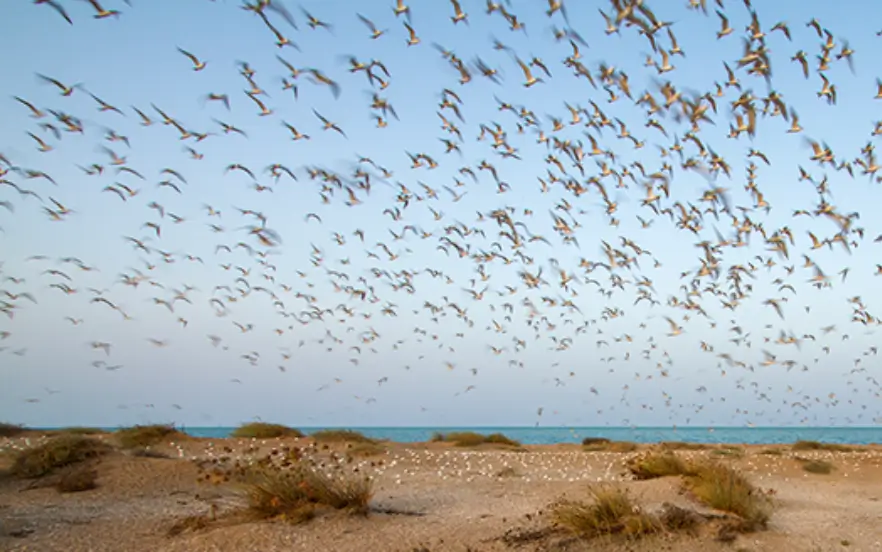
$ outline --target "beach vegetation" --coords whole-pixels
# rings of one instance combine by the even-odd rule
[[[819,451],[842,452],[853,452],[855,449],[849,446],[836,443],[826,443],[817,441],[805,440],[798,440],[790,447],[795,451]]]
[[[823,475],[829,475],[834,469],[834,465],[828,461],[817,459],[799,459],[802,463],[803,470],[809,473]]]
[[[252,422],[243,424],[238,427],[231,433],[231,437],[238,438],[253,438],[262,439],[288,437],[294,437],[299,438],[304,436],[302,432],[298,430],[284,425],[271,423],[259,422]]]
[[[660,448],[664,450],[675,451],[683,450],[692,451],[704,450],[708,448],[708,445],[702,443],[698,443],[678,441],[663,441],[659,443]]]
[[[322,429],[309,434],[311,438],[318,442],[327,443],[338,443],[342,442],[353,443],[375,443],[378,441],[368,437],[357,431],[345,429]]]
[[[711,451],[711,455],[716,457],[734,459],[743,458],[746,453],[743,448],[732,445],[725,445]]]
[[[16,437],[28,431],[26,427],[22,425],[3,422],[0,422],[0,438],[7,438]]]
[[[638,480],[645,480],[663,477],[685,475],[691,473],[690,469],[684,461],[672,451],[667,451],[663,452],[651,452],[634,457],[628,462],[627,467],[628,471]]]
[[[438,441],[450,443],[462,447],[470,447],[488,444],[502,445],[516,447],[522,445],[517,441],[510,438],[501,433],[495,433],[486,435],[475,432],[452,432],[445,434],[437,434],[433,437],[433,441]]]
[[[10,471],[12,475],[22,478],[36,478],[48,475],[59,469],[93,459],[108,453],[113,449],[110,445],[101,441],[90,437],[73,435],[58,435],[37,446],[20,451],[14,458]]]
[[[56,483],[56,488],[59,492],[66,493],[70,493],[83,492],[97,488],[97,482],[98,472],[92,467],[80,464],[81,465],[75,465],[70,469],[63,473]]]
[[[299,524],[315,516],[321,508],[346,511],[353,514],[364,515],[368,513],[369,503],[373,495],[372,481],[366,477],[346,476],[330,476],[309,466],[306,462],[296,462],[283,470],[268,464],[260,464],[249,467],[239,477],[239,482],[243,487],[249,513],[259,519],[279,519]]]
[[[105,434],[108,432],[106,430],[99,428],[92,427],[72,426],[72,427],[59,428],[56,432],[61,434],[84,435],[96,435]]]
[[[128,449],[149,447],[155,445],[168,439],[178,439],[186,436],[172,424],[155,424],[153,425],[136,425],[131,427],[118,429],[114,434],[121,447]]]
[[[551,516],[553,523],[581,537],[590,539],[604,536],[619,535],[634,538],[662,532],[665,528],[658,517],[645,512],[638,507],[625,488],[615,485],[597,485],[590,488],[590,500],[582,501],[562,500],[551,506]]]
[[[354,444],[349,443],[349,447],[346,452],[351,456],[356,457],[368,457],[383,454],[387,452],[387,448],[381,444],[374,442],[363,442]]]
[[[705,462],[692,467],[685,480],[686,488],[701,502],[713,508],[734,514],[739,518],[738,522],[730,527],[740,532],[750,532],[763,529],[767,526],[774,506],[770,496],[757,488],[740,472],[729,466],[713,462]]]
[[[591,452],[602,452],[625,453],[636,451],[639,447],[636,443],[625,441],[614,441],[603,438],[588,437],[582,440],[583,450]]]

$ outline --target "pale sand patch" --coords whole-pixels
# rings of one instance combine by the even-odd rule
[[[734,545],[715,542],[710,536],[651,539],[625,546],[612,542],[576,542],[542,539],[509,545],[501,538],[508,533],[546,527],[547,506],[560,497],[585,498],[588,483],[600,481],[621,481],[646,508],[657,508],[664,502],[702,510],[681,492],[676,478],[635,482],[625,475],[625,463],[634,453],[585,452],[575,445],[527,446],[520,450],[503,447],[460,448],[441,443],[419,444],[388,443],[381,454],[345,460],[346,445],[313,446],[310,439],[228,440],[188,439],[152,447],[172,459],[138,458],[119,454],[101,460],[97,490],[63,496],[50,488],[22,491],[27,482],[0,481],[0,549],[14,551],[240,551],[415,551],[662,550],[693,551],[772,550],[776,552],[824,550],[882,550],[882,450],[871,446],[860,452],[792,451],[780,445],[781,456],[760,454],[770,447],[746,446],[744,457],[724,456],[720,460],[744,471],[762,489],[774,489],[779,503],[768,531],[738,537]],[[208,513],[214,503],[219,516],[241,504],[233,488],[196,483],[197,469],[191,460],[228,456],[248,462],[282,446],[306,447],[305,455],[327,470],[349,471],[372,476],[377,484],[373,507],[397,513],[374,513],[363,519],[333,513],[299,526],[268,522],[221,525],[172,537],[165,536],[169,527],[183,516]],[[806,474],[796,457],[826,459],[837,467],[830,475]],[[21,438],[0,441],[0,451],[29,446]],[[680,451],[683,458],[710,456],[712,451]],[[40,442],[36,436],[28,436],[30,445]]]

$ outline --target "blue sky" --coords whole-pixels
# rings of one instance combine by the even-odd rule
[[[660,206],[695,204],[712,185],[668,149],[680,142],[684,160],[699,156],[674,108],[651,115],[669,134],[647,125],[646,108],[576,77],[562,61],[575,53],[568,40],[555,41],[553,27],[568,28],[561,13],[545,15],[546,3],[513,1],[504,7],[527,27],[514,32],[500,11],[488,15],[482,2],[462,1],[469,23],[452,24],[449,2],[412,2],[411,23],[421,43],[409,46],[404,17],[393,14],[393,2],[303,2],[302,7],[333,27],[312,29],[297,3],[285,2],[298,28],[267,9],[268,21],[298,46],[279,48],[266,24],[235,2],[103,2],[121,17],[96,19],[88,2],[61,1],[75,24],[69,26],[50,6],[19,2],[3,6],[0,33],[20,50],[0,60],[8,97],[0,99],[0,151],[11,164],[3,178],[39,198],[0,186],[2,252],[1,305],[15,316],[0,316],[0,419],[36,425],[111,425],[172,421],[189,425],[229,425],[256,417],[297,425],[690,425],[875,424],[879,418],[875,322],[857,323],[852,297],[861,296],[863,317],[879,313],[876,272],[882,227],[871,214],[880,199],[879,185],[855,163],[880,117],[872,55],[881,40],[871,22],[827,2],[775,2],[756,6],[772,68],[771,83],[736,68],[742,91],[727,87],[696,136],[732,168],[714,180],[756,225],[746,247],[721,247],[718,293],[733,293],[730,266],[754,267],[735,311],[707,291],[714,278],[700,277],[702,315],[680,307],[704,255],[696,242],[734,237],[731,216],[705,214],[697,236],[641,204],[646,194],[638,162],[649,175],[671,164],[670,196]],[[707,16],[678,2],[653,4],[656,16],[672,30],[685,55],[669,57],[676,69],[662,74],[644,63],[653,49],[634,25],[608,35],[595,5],[568,2],[568,21],[584,40],[579,59],[597,81],[601,64],[627,75],[634,101],[647,91],[664,103],[659,87],[668,81],[686,98],[715,91],[743,55],[750,15],[742,3],[728,0],[724,12],[734,32],[717,40],[720,22],[710,1]],[[812,249],[809,231],[823,241],[839,230],[828,217],[793,216],[794,210],[816,210],[819,197],[810,181],[799,181],[799,166],[829,185],[828,202],[865,232],[849,255],[839,245]],[[758,110],[773,89],[798,116],[802,132],[789,134],[783,117],[759,116],[756,136],[726,137],[735,121],[730,104],[749,89]],[[626,251],[623,236],[651,254],[639,256],[639,267],[614,269],[619,289],[603,267],[587,274],[579,261],[604,262],[603,244]],[[583,177],[563,152],[536,142],[540,132],[591,149],[588,134],[616,158],[585,155]],[[836,106],[822,98],[816,57],[824,43],[806,23],[814,16],[836,42],[825,77],[837,88]],[[599,178],[616,207],[614,227],[596,186],[578,197],[558,183],[544,194],[538,181],[549,173],[577,182]],[[517,257],[488,212],[509,207],[522,237],[545,236],[519,249],[533,264]],[[282,243],[268,249],[242,228],[257,222],[237,209],[261,212]],[[851,161],[855,176],[811,160],[809,139],[828,144],[838,161]],[[350,58],[381,61],[390,72],[385,90],[348,65]],[[514,58],[543,60],[552,75],[528,89]],[[787,260],[768,250],[758,225],[770,236],[786,226],[794,236]],[[476,254],[502,252],[482,264],[438,249],[445,235]],[[520,159],[504,158],[479,128],[498,125]],[[272,115],[261,116],[237,63],[246,61]],[[309,177],[309,167],[337,174],[362,202],[350,207],[346,190]],[[371,104],[374,93],[388,100],[398,115],[378,129]],[[575,246],[554,231],[551,212],[578,221]],[[432,44],[451,50],[470,68],[472,80],[466,84]],[[354,184],[361,156],[392,172],[391,177],[362,162],[372,184],[369,193]],[[761,210],[746,189],[748,163],[755,163],[756,185],[771,209]],[[804,253],[830,277],[830,287],[812,288]],[[185,139],[151,107],[158,107],[191,133],[212,133],[203,140]],[[634,302],[642,279],[650,278],[658,305]],[[529,290],[517,273],[541,269],[548,284]],[[460,97],[462,120],[440,104],[444,88]],[[308,74],[312,67],[340,84],[339,98]],[[66,98],[36,74],[81,86]],[[534,112],[534,124],[498,107],[496,99]],[[615,126],[587,129],[593,103]],[[50,110],[80,119],[84,133],[69,132]],[[55,222],[45,213],[54,199],[73,211]],[[333,314],[309,321],[305,296]],[[298,177],[275,180],[266,168],[279,162]],[[478,58],[498,72],[498,84],[473,69]],[[144,178],[116,170],[105,146]],[[502,194],[481,161],[492,164],[509,189]],[[846,40],[853,51],[854,70],[836,57]],[[809,57],[809,79],[791,59],[800,49]],[[409,153],[437,160],[437,168],[413,167]],[[356,11],[387,32],[374,41]],[[462,142],[442,128],[439,111],[462,131]],[[119,184],[139,192],[126,200],[103,188]],[[334,287],[374,289],[366,302]],[[314,111],[340,126],[347,136],[324,130]],[[449,228],[458,223],[485,233],[460,237]],[[414,194],[406,208],[395,200],[402,184]],[[579,125],[571,125],[567,105],[585,109]],[[248,135],[225,134],[215,120],[235,125]],[[13,95],[47,112],[37,120]],[[205,98],[209,94],[228,94],[231,109]],[[138,271],[146,277],[136,288],[120,282]],[[122,110],[101,112],[89,93]],[[660,48],[673,48],[664,28],[655,33]],[[577,278],[564,290],[555,266]],[[180,47],[207,63],[196,72]],[[618,135],[621,120],[643,148]],[[799,345],[775,343],[782,331],[799,339]],[[783,320],[764,300],[782,298]],[[312,138],[294,142],[285,122]],[[302,70],[295,81],[276,56]],[[104,174],[88,176],[81,167],[104,165]],[[143,241],[150,253],[135,250],[125,236]],[[231,163],[248,167],[256,177],[226,169]],[[567,174],[545,161],[550,153],[562,161]],[[442,138],[458,143],[460,152],[446,153]],[[41,153],[29,131],[54,149]],[[786,21],[794,40],[771,27]],[[668,316],[685,330],[671,337]],[[43,171],[55,181],[28,177],[28,171]],[[144,128],[133,107],[155,122]],[[96,302],[93,288],[118,307]],[[747,153],[752,149],[765,153],[770,165]],[[408,224],[430,235],[401,233]],[[314,246],[322,253],[318,267],[311,260]],[[625,187],[599,165],[621,174]],[[568,298],[582,313],[559,305]],[[111,343],[109,355],[92,343]],[[108,141],[110,131],[130,142]],[[399,208],[400,221],[383,211]],[[553,117],[566,127],[553,132]],[[764,350],[776,357],[764,366]]]

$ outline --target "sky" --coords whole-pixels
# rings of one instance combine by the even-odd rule
[[[262,12],[271,25],[295,45],[282,46],[260,16],[231,0],[101,2],[120,15],[98,18],[89,2],[59,0],[72,25],[47,3],[10,2],[2,8],[0,35],[20,47],[0,60],[7,96],[0,99],[0,251],[0,420],[39,426],[165,423],[215,427],[259,419],[299,426],[875,425],[880,422],[878,341],[880,225],[871,214],[882,195],[866,145],[878,143],[880,108],[872,55],[882,39],[868,19],[821,1],[756,3],[760,31],[747,30],[752,15],[743,2],[707,3],[707,14],[683,1],[647,3],[659,24],[654,45],[626,18],[610,33],[603,15],[616,19],[613,3],[566,2],[566,16],[543,3],[512,0],[488,14],[485,2],[461,0],[467,19],[454,24],[452,3],[411,1],[409,14],[395,15],[395,2],[274,2]],[[747,48],[768,57],[769,79],[738,66]],[[817,70],[826,41],[808,23],[813,18],[831,35],[829,68]],[[832,150],[834,163],[812,160],[812,140]],[[757,115],[754,135],[737,130],[751,104]],[[683,114],[690,104],[707,109],[696,130]],[[713,251],[718,273],[704,274],[702,242]],[[516,60],[530,61],[538,82],[528,87]],[[443,51],[452,51],[471,77],[466,83]],[[836,90],[835,105],[822,96],[823,75]],[[507,212],[518,241],[492,214]],[[39,74],[75,87],[68,97]],[[808,79],[793,57],[802,50],[808,61]],[[351,58],[380,68],[351,71]],[[837,217],[817,214],[822,196]],[[733,30],[720,38],[720,10]],[[787,243],[787,257],[775,250],[776,234]],[[359,13],[384,33],[374,39]],[[533,289],[523,276],[543,271]],[[592,77],[594,85],[572,68],[579,63]],[[408,45],[407,20],[420,42]],[[206,64],[197,71],[182,49]],[[395,109],[372,108],[375,95]],[[608,266],[611,249],[626,262]],[[786,121],[769,97],[786,104]],[[683,223],[680,207],[699,213]],[[342,130],[324,129],[317,113]],[[663,50],[674,69],[661,72]],[[278,163],[295,176],[271,174]],[[727,63],[739,84],[728,86]],[[662,197],[647,205],[647,188]],[[828,285],[811,285],[818,270]],[[328,26],[310,26],[307,12]],[[801,131],[788,133],[796,113]],[[219,121],[244,131],[226,133]],[[774,25],[787,24],[792,40]],[[620,87],[625,74],[632,98]]]

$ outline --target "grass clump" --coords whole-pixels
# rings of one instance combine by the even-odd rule
[[[627,468],[634,477],[639,480],[645,480],[669,476],[676,476],[689,474],[690,470],[686,463],[678,456],[674,453],[670,451],[664,452],[651,452],[634,458],[628,463]]]
[[[612,441],[608,439],[589,437],[582,440],[583,450],[591,452],[603,452],[626,453],[635,451],[638,447],[636,443],[625,441]]]
[[[727,445],[717,449],[715,449],[710,453],[714,456],[724,458],[729,458],[736,459],[743,458],[746,454],[745,450],[739,447],[730,445]]]
[[[684,450],[691,451],[704,450],[709,447],[702,443],[694,443],[678,441],[664,441],[659,443],[659,446],[664,450],[671,451]]]
[[[855,450],[849,446],[833,443],[825,443],[816,441],[804,440],[798,440],[790,447],[795,451],[807,451],[811,450],[816,451],[847,452],[851,452]]]
[[[57,432],[61,434],[80,435],[95,435],[104,434],[108,431],[99,428],[74,426],[70,427],[60,428]]]
[[[241,425],[232,432],[231,437],[242,438],[256,438],[261,439],[287,437],[304,437],[303,433],[296,429],[279,424],[260,422],[245,423]]]
[[[713,508],[734,514],[742,521],[737,525],[740,532],[749,532],[765,528],[770,518],[773,505],[769,497],[751,484],[745,476],[730,466],[709,462],[696,467],[691,475],[687,476],[686,486],[698,500]]]
[[[84,436],[62,435],[53,438],[38,446],[21,451],[15,458],[10,471],[12,475],[23,478],[38,478],[49,474],[56,470],[98,457],[109,452],[112,448],[107,444],[98,440]]]
[[[487,435],[474,432],[454,432],[446,434],[437,434],[433,437],[433,441],[439,441],[452,443],[456,446],[465,447],[471,447],[486,444],[493,444],[511,446],[516,447],[521,446],[519,442],[508,437],[501,433],[495,433]]]
[[[310,434],[309,436],[318,442],[327,443],[338,443],[342,442],[355,443],[376,443],[377,441],[366,436],[359,432],[353,430],[339,429],[323,429]]]
[[[387,449],[383,445],[372,442],[366,442],[364,443],[350,444],[350,448],[346,449],[348,454],[355,457],[367,457],[374,456],[386,453]]]
[[[324,507],[363,515],[367,513],[370,500],[373,494],[371,480],[364,478],[344,477],[340,478],[329,476],[313,469],[303,462],[298,462],[283,470],[266,465],[258,465],[248,468],[241,477],[248,503],[248,511],[259,519],[281,519],[296,523],[307,521],[316,515],[318,508]]]
[[[581,537],[588,539],[611,535],[621,535],[633,538],[663,532],[664,526],[659,518],[641,511],[624,488],[612,485],[600,485],[590,488],[591,501],[562,501],[552,506],[551,512],[552,520],[557,526],[562,527]]]
[[[56,484],[56,488],[59,492],[68,493],[83,492],[97,488],[97,480],[98,474],[96,470],[90,467],[79,465],[65,473],[60,477]]]
[[[16,437],[28,431],[28,429],[22,425],[0,422],[0,438],[7,438]]]
[[[814,474],[829,475],[834,469],[834,465],[827,461],[815,459],[800,459],[802,462],[802,467],[804,471]]]
[[[157,424],[153,425],[137,425],[132,427],[119,429],[115,433],[116,438],[122,447],[127,449],[148,447],[159,443],[171,437],[180,437],[184,435],[172,424]]]

